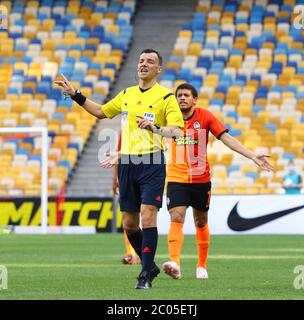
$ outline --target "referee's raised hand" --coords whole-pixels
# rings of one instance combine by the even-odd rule
[[[58,86],[63,88],[65,92],[71,96],[75,95],[76,90],[73,87],[66,77],[65,78],[64,74],[61,74],[63,80],[58,80],[54,82]]]

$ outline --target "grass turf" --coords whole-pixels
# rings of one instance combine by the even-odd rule
[[[182,280],[174,280],[162,273],[154,280],[152,290],[135,290],[134,286],[140,269],[139,265],[131,266],[121,264],[120,260],[124,252],[123,235],[99,234],[97,235],[49,235],[45,236],[35,235],[6,235],[0,236],[0,265],[6,266],[8,270],[8,290],[0,290],[0,299],[95,299],[118,300],[170,299],[181,300],[238,299],[304,299],[304,289],[296,290],[293,285],[295,277],[294,268],[298,265],[304,265],[304,248],[300,245],[303,241],[303,236],[257,236],[249,235],[227,236],[212,236],[208,264],[209,280],[195,280],[196,262],[196,248],[194,236],[185,236],[182,259]],[[167,250],[166,237],[160,235],[156,261],[160,265],[167,260]]]

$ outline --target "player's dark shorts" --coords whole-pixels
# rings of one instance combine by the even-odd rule
[[[118,170],[120,201],[120,210],[130,212],[140,212],[140,208],[141,204],[153,205],[158,208],[162,208],[162,203],[166,172],[164,152],[156,152],[158,153],[139,156],[126,156],[122,155],[119,161]]]
[[[167,206],[169,210],[175,207],[182,206],[190,206],[195,209],[201,211],[208,211],[209,207],[211,192],[211,182],[207,183],[194,183],[192,184],[184,183],[168,182],[167,191]]]

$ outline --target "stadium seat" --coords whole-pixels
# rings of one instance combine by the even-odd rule
[[[130,23],[136,9],[135,0],[126,0],[119,3],[107,0],[98,2],[86,1],[68,1],[19,2],[14,4],[10,17],[11,21],[10,32],[1,32],[0,67],[0,104],[1,110],[0,125],[5,127],[32,126],[40,126],[49,128],[50,145],[49,154],[49,190],[51,195],[56,194],[67,181],[70,171],[75,167],[78,157],[82,150],[96,121],[74,104],[71,99],[65,99],[60,90],[53,87],[53,82],[61,72],[71,79],[76,87],[83,87],[83,92],[102,102],[107,97],[130,44],[133,28]],[[41,155],[41,140],[35,138],[29,143],[31,136],[4,142],[0,139],[0,163],[6,167],[23,169],[4,179],[8,179],[7,184],[11,189],[3,190],[3,194],[20,195],[38,195],[40,191],[39,178]],[[7,7],[11,7],[12,2],[6,2]]]
[[[235,136],[249,148],[272,154],[275,167],[286,167],[288,159],[303,160],[303,131],[296,128],[303,123],[304,100],[303,89],[304,79],[303,56],[299,53],[303,46],[301,31],[293,28],[289,19],[293,7],[281,1],[264,0],[254,4],[252,1],[230,2],[218,1],[199,1],[191,24],[182,26],[165,70],[162,83],[172,89],[184,81],[192,83],[199,90],[198,105],[206,107],[225,123],[231,135]],[[221,179],[224,184],[236,170],[240,172],[239,178],[254,178],[257,184],[251,188],[235,188],[234,192],[248,194],[280,193],[282,189],[282,180],[271,177],[267,177],[268,185],[263,178],[263,171],[246,170],[246,166],[241,169],[240,164],[249,163],[246,159],[241,160],[239,157],[223,158],[210,154],[209,157],[212,164],[225,164],[227,169],[213,172],[214,179]],[[216,185],[216,193],[226,194],[234,190]],[[222,153],[215,140],[210,139],[210,150]],[[293,5],[302,2],[294,1]],[[200,79],[194,77],[200,75]]]

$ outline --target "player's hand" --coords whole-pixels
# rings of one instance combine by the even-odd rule
[[[140,120],[135,121],[137,122],[139,128],[145,129],[153,132],[156,128],[149,120],[144,118],[144,117],[140,115],[136,115],[136,117],[140,119]]]
[[[112,189],[114,194],[117,195],[119,194],[119,185],[117,177],[115,177],[114,179],[113,177],[112,185]]]
[[[119,153],[115,151],[116,152],[109,152],[105,154],[106,156],[106,158],[104,160],[100,162],[100,167],[105,168],[111,168],[116,164],[118,164],[119,154]]]
[[[71,96],[75,95],[75,91],[76,91],[71,84],[64,75],[65,74],[61,74],[61,75],[63,79],[64,80],[55,81],[54,83],[60,87],[62,87],[66,93],[70,95]]]
[[[260,155],[256,155],[252,160],[262,169],[268,171],[273,171],[274,167],[266,160],[270,157],[270,155],[264,154]]]

